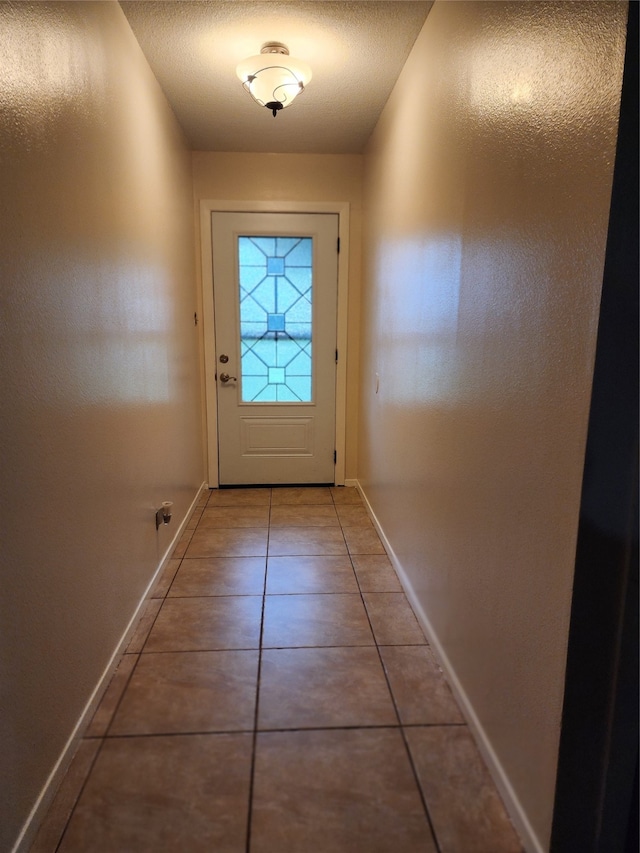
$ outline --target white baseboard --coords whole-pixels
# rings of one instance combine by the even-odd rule
[[[372,508],[360,482],[356,480],[354,484],[358,488],[368,513],[380,537],[418,620],[439,663],[464,717],[503,800],[506,809],[518,833],[527,853],[546,853],[546,850],[535,833],[485,730],[477,716],[474,708],[415,592],[396,554]]]
[[[164,554],[118,643],[109,661],[90,696],[68,740],[46,781],[10,853],[27,853],[33,841],[41,823],[51,804],[61,782],[76,751],[83,734],[90,722],[118,664],[130,641],[149,595],[167,564],[179,539],[184,531],[204,489],[209,487],[203,482]]]

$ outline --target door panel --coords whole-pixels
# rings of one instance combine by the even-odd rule
[[[327,214],[212,213],[212,231],[218,415],[219,475],[220,485],[334,482],[337,274],[338,216]]]

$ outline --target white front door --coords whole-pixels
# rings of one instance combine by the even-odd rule
[[[334,214],[243,213],[213,213],[212,223],[216,375],[218,410],[219,485],[303,483],[334,483],[338,216]]]

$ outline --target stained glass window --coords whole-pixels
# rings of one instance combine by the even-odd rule
[[[240,236],[238,240],[241,356],[241,385],[243,402],[312,402],[312,237],[262,237]]]

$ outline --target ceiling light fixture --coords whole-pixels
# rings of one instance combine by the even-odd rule
[[[307,64],[289,56],[289,50],[284,44],[277,42],[268,42],[263,45],[260,54],[246,59],[237,66],[236,72],[244,87],[258,103],[270,110],[275,117],[280,110],[290,105],[298,94],[302,92],[312,77],[311,70]]]

